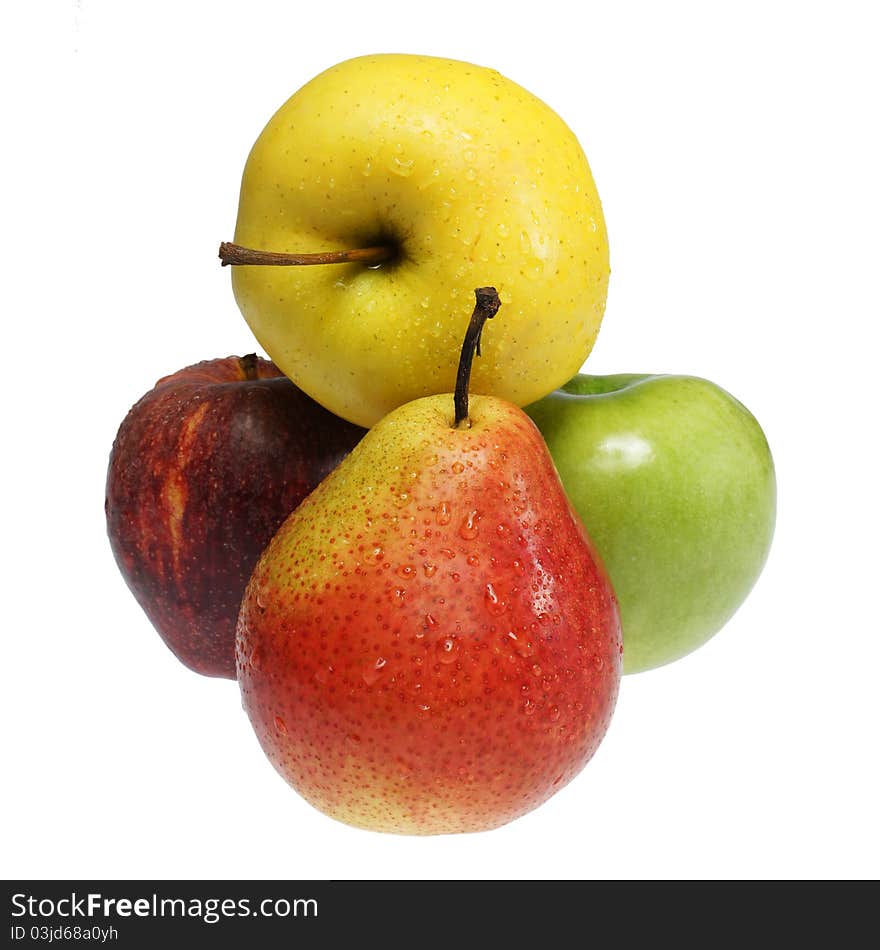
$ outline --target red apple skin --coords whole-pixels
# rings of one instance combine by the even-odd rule
[[[365,431],[334,416],[293,385],[271,362],[252,356],[206,360],[163,378],[132,407],[119,429],[111,452],[106,487],[105,509],[109,542],[126,583],[167,645],[186,666],[207,676],[235,678],[234,639],[240,602],[253,567],[279,525],[362,438]]]
[[[285,522],[258,563],[242,604],[236,649],[243,702],[262,747],[279,773],[311,804],[338,820],[370,830],[411,834],[474,832],[501,826],[541,804],[580,772],[604,736],[615,704],[621,675],[622,645],[617,602],[602,563],[567,500],[543,441],[531,421],[517,408],[497,400],[504,423],[494,432],[476,422],[468,430],[426,426],[412,453],[372,482],[357,479],[351,465],[376,443],[371,432],[351,456]],[[487,397],[471,397],[478,416]]]

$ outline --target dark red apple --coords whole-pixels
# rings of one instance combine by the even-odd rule
[[[168,646],[185,665],[204,675],[235,678],[235,627],[243,592],[260,554],[286,517],[359,441],[366,431],[331,414],[292,384],[273,363],[252,355],[200,362],[163,378],[132,407],[119,430],[110,455],[105,506],[109,539],[118,564],[129,587]]]

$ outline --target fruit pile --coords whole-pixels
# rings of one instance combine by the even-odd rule
[[[254,144],[243,174],[235,243],[220,245],[239,307],[273,363],[252,355],[207,361],[165,377],[128,412],[111,451],[106,498],[108,533],[119,567],[141,606],[179,660],[202,674],[236,678],[259,742],[280,774],[315,807],[352,825],[389,832],[423,834],[491,829],[534,809],[579,774],[610,724],[622,673],[656,668],[697,648],[726,622],[754,584],[769,550],[775,515],[775,477],[767,441],[752,414],[719,387],[691,376],[575,376],[592,348],[603,315],[609,271],[606,230],[591,171],[576,137],[551,108],[491,69],[429,57],[378,54],[341,63],[312,80],[279,109]]]

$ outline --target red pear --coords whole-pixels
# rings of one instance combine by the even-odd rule
[[[488,396],[467,397],[467,377],[487,304],[479,303],[465,346],[457,394],[428,397],[404,405],[383,419],[285,522],[257,564],[242,604],[237,641],[238,675],[245,707],[264,750],[280,774],[313,805],[343,822],[378,831],[419,834],[479,831],[502,825],[540,805],[579,773],[595,751],[609,724],[619,685],[622,649],[617,604],[605,570],[566,498],[544,442],[530,419],[513,404]]]

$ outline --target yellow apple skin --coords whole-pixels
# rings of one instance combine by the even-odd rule
[[[607,236],[601,206],[586,157],[574,134],[547,105],[496,71],[458,61],[423,56],[382,54],[360,57],[334,66],[305,85],[276,112],[252,148],[243,175],[234,243],[257,249],[293,253],[331,251],[393,242],[400,250],[396,260],[373,268],[357,263],[310,266],[233,266],[233,291],[244,317],[272,360],[301,388],[336,415],[368,427],[399,405],[421,396],[451,391],[476,286],[496,286],[504,308],[493,326],[493,344],[474,365],[471,392],[499,396],[521,406],[541,398],[576,374],[591,350],[603,316],[609,273]]]

